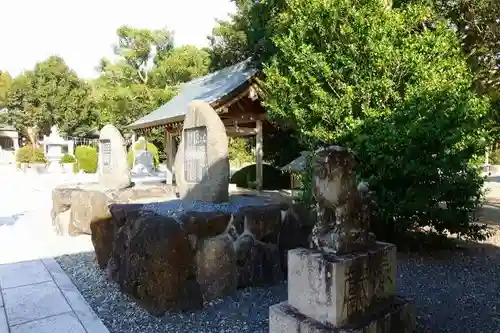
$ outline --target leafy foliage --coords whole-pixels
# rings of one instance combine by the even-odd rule
[[[290,188],[290,179],[288,175],[284,173],[279,169],[273,166],[264,163],[263,168],[263,190],[271,190],[286,189]],[[231,178],[231,183],[235,183],[238,187],[247,188],[255,188],[256,184],[256,165],[252,164],[244,167],[233,174]]]
[[[152,111],[168,101],[177,93],[179,84],[207,73],[209,58],[208,53],[193,46],[174,47],[171,33],[167,30],[152,30],[138,29],[125,26],[118,29],[118,43],[115,47],[115,54],[118,59],[114,62],[102,58],[100,66],[100,76],[93,84],[95,99],[101,113],[101,124],[113,123],[119,130],[124,130],[126,126]],[[149,140],[161,142],[158,134]]]
[[[461,41],[461,45],[464,51],[467,55],[467,60],[475,76],[475,80],[476,88],[481,92],[489,92],[497,95],[500,90],[500,59],[499,55],[500,51],[500,7],[497,0],[484,0],[480,1],[468,0],[426,0],[425,2],[432,6],[443,16],[449,19],[453,24]],[[423,0],[395,0],[394,5],[399,7],[403,7],[409,3],[419,3]]]
[[[260,65],[264,61],[274,54],[276,50],[272,39],[275,29],[275,17],[282,11],[285,6],[286,0],[264,0],[260,1],[246,0],[235,0],[237,10],[228,21],[219,20],[216,26],[209,37],[211,62],[211,69],[215,70],[232,65],[245,59],[251,57],[256,61],[256,65]]]
[[[22,147],[17,150],[16,155],[16,162],[19,163],[47,163],[47,158],[46,160],[45,154],[42,148],[36,147],[34,148],[31,144]]]
[[[494,165],[500,165],[500,149],[496,149],[492,151],[489,156],[489,164]]]
[[[310,208],[316,203],[315,199],[313,195],[313,191],[312,187],[313,181],[312,155],[313,154],[306,154],[305,157],[305,167],[303,172],[298,175],[298,179],[300,184],[300,193],[298,199],[304,206]]]
[[[76,136],[85,135],[95,126],[97,115],[91,97],[90,87],[73,72],[68,67],[60,57],[51,57],[44,61],[38,63],[33,71],[28,71],[14,79],[7,95],[7,122],[23,132],[29,127],[37,128],[41,134],[48,134],[52,125],[56,124],[62,133]]]
[[[76,160],[74,156],[70,154],[65,154],[61,157],[60,161],[60,165],[61,164],[73,163],[77,161]]]
[[[82,145],[75,148],[75,154],[76,162],[74,165],[74,171],[78,172],[81,170],[86,173],[94,173],[97,171],[98,163],[98,155],[96,147]]]
[[[6,107],[7,99],[7,93],[9,90],[12,83],[12,79],[9,73],[0,71],[0,109]]]
[[[230,161],[240,165],[247,163],[255,162],[255,158],[252,152],[250,145],[248,141],[242,138],[229,138],[229,157]]]
[[[391,240],[402,232],[430,225],[439,233],[446,230],[475,238],[481,237],[477,227],[471,224],[482,197],[482,179],[470,162],[479,155],[484,154],[489,127],[489,103],[470,92],[473,81],[461,51],[459,40],[446,21],[440,20],[429,7],[413,5],[402,9],[388,10],[377,0],[337,0],[333,1],[309,0],[288,0],[285,8],[276,19],[276,34],[273,39],[277,48],[275,56],[265,66],[265,79],[266,103],[274,120],[297,131],[302,142],[310,146],[332,142],[350,146],[357,151],[363,162],[362,174],[377,194],[378,207],[375,228],[380,237]],[[426,25],[428,21],[435,22],[431,28]]]

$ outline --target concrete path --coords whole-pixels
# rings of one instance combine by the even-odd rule
[[[92,251],[92,245],[89,236],[75,237],[60,237],[53,232],[50,215],[51,205],[51,189],[60,184],[81,181],[86,181],[85,176],[65,175],[40,175],[17,172],[11,167],[0,167],[0,288],[1,292],[0,305],[0,333],[109,333],[106,328],[95,314],[68,277],[53,258],[60,255],[88,251]]]
[[[0,333],[109,333],[107,329],[98,318],[68,277],[62,270],[56,261],[52,259],[39,260],[9,264],[0,265],[0,284],[1,292]]]

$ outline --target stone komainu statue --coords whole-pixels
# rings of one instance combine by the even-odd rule
[[[313,175],[312,191],[317,203],[317,221],[312,231],[311,238],[312,247],[323,251],[340,254],[363,250],[375,243],[375,236],[369,232],[371,218],[372,194],[364,183],[357,183],[356,176],[357,158],[349,149],[337,146],[331,146],[316,152],[312,159]]]

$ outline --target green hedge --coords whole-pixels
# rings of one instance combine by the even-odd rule
[[[21,163],[47,163],[47,160],[43,149],[38,147],[34,148],[33,146],[29,145],[28,145],[18,149],[16,153],[16,162]]]
[[[98,154],[96,148],[90,146],[86,146],[82,145],[83,146],[78,146],[75,150],[76,163],[74,165],[74,171],[77,172],[81,170],[86,173],[94,173],[97,171],[98,163]]]
[[[159,164],[159,155],[157,147],[153,144],[149,142],[147,144],[147,150],[152,152],[154,160],[154,164],[155,168],[158,168]],[[133,166],[134,158],[134,153],[132,147],[131,148],[128,153],[128,163],[130,168],[134,167]],[[134,147],[136,149],[140,148],[139,147],[139,143],[136,143]]]
[[[271,165],[263,164],[263,190],[271,190],[286,189],[290,188],[290,176],[279,169]],[[239,187],[246,188],[255,188],[256,176],[256,165],[252,164],[245,167],[239,170],[233,174],[230,181],[235,184]]]
[[[60,164],[63,164],[74,163],[76,160],[74,156],[70,154],[64,154],[60,160]]]

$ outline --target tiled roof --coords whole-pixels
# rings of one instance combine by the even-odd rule
[[[214,103],[234,91],[258,72],[251,64],[251,58],[244,61],[216,72],[207,75],[193,80],[182,85],[179,94],[168,102],[144,117],[127,126],[132,129],[137,129],[150,127],[168,123],[169,119],[181,117],[186,114],[189,103],[194,100],[201,100],[210,103]]]

